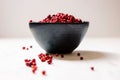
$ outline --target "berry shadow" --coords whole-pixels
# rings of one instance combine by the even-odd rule
[[[83,60],[91,60],[102,59],[103,58],[104,59],[108,57],[110,53],[106,52],[96,51],[92,51],[83,50],[79,51],[75,51],[70,54],[66,54],[65,53],[64,58],[61,58],[60,54],[57,58],[54,54],[53,57],[56,59],[62,60],[75,61],[80,60],[80,57],[83,57]],[[80,53],[80,56],[77,54]]]

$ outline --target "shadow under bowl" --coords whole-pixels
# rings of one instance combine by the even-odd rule
[[[88,29],[89,23],[90,22],[76,23],[39,23],[31,22],[33,23],[29,23],[30,29],[35,39],[42,48],[48,53],[57,53],[61,54],[70,53],[76,48],[77,48],[80,43],[82,40],[84,36]]]

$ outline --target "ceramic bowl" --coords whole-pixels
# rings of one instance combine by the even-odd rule
[[[74,23],[39,23],[31,22],[33,23],[29,23],[30,29],[35,39],[42,48],[48,53],[59,53],[59,54],[63,53],[63,54],[67,53],[71,53],[73,50],[77,48],[80,43],[85,35],[88,29],[89,23],[90,22]]]

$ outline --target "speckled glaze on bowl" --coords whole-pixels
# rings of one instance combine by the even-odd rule
[[[66,53],[70,53],[79,45],[88,29],[89,23],[90,22],[76,23],[39,23],[31,22],[33,23],[29,23],[30,29],[34,37],[40,46],[48,53],[60,53],[58,54],[64,53],[62,54]]]

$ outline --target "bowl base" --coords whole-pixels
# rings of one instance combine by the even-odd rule
[[[55,53],[62,54],[70,54],[74,51],[65,51],[61,52],[55,51],[47,51],[48,54],[57,54]]]

